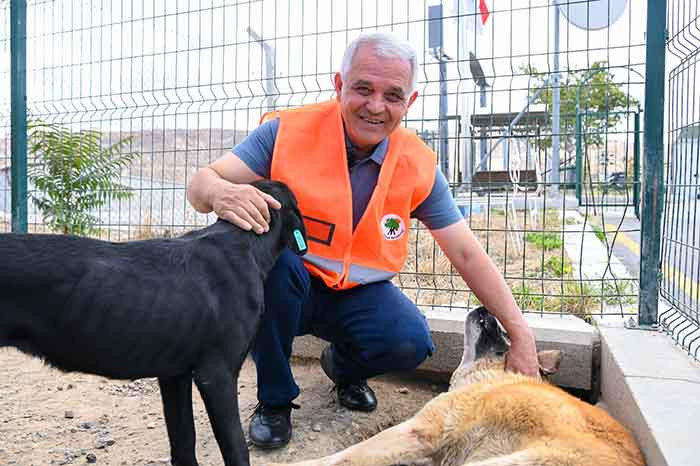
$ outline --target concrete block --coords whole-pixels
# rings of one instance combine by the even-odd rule
[[[668,336],[659,332],[626,329],[619,325],[599,325],[602,345],[601,376],[601,396],[607,406],[608,411],[630,429],[637,439],[645,455],[647,464],[655,466],[689,466],[699,464],[696,443],[697,420],[700,416],[700,399],[697,395],[700,389],[700,365],[692,362],[685,352],[678,348]]]
[[[526,314],[526,318],[534,333],[539,350],[554,349],[562,350],[564,355],[559,372],[552,378],[552,382],[563,387],[588,390],[595,389],[596,376],[592,368],[596,366],[594,348],[599,344],[596,329],[574,316],[544,315],[534,315]],[[419,371],[439,380],[448,380],[451,374],[461,360],[463,349],[463,335],[466,310],[460,309],[447,310],[428,308],[421,308],[427,318],[436,349],[435,353],[418,368]],[[318,358],[326,344],[313,336],[305,336],[295,339],[293,347],[293,355],[305,358]]]

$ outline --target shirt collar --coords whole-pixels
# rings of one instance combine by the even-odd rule
[[[368,158],[373,161],[381,166],[386,156],[388,145],[388,138],[384,138],[379,144],[377,144]],[[350,157],[354,154],[355,148],[350,139],[346,131],[344,131],[345,135],[345,143],[347,152],[347,156]]]

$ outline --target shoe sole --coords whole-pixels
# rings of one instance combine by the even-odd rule
[[[326,368],[326,364],[324,364],[325,358],[324,358],[326,351],[327,351],[331,352],[327,349],[328,347],[327,348],[323,350],[320,360],[320,365],[325,375],[335,384],[336,382],[331,372],[332,372],[332,367]],[[331,360],[327,363],[332,366],[332,356],[331,354],[329,357]]]
[[[355,411],[366,412],[371,412],[375,410],[376,406],[369,408],[365,408],[361,406],[351,406],[345,403],[339,402],[341,406],[345,407],[347,409]]]
[[[281,448],[287,446],[289,443],[289,441],[272,444],[268,443],[258,443],[251,439],[250,442],[256,447],[262,450],[272,450]]]

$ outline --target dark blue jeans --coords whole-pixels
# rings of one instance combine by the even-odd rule
[[[322,281],[310,275],[303,265],[301,258],[290,251],[285,249],[265,281],[265,308],[260,329],[252,348],[252,355],[257,367],[258,400],[272,406],[286,405],[299,395],[299,388],[295,382],[289,363],[293,339],[298,335],[312,334],[332,343],[336,375],[341,382],[354,382],[392,371],[413,369],[432,353],[434,349],[426,319],[411,300],[390,282],[384,281],[356,287],[349,290],[337,291],[327,288]]]

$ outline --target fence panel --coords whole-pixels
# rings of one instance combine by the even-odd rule
[[[669,305],[666,311],[660,313],[660,323],[697,359],[700,354],[700,234],[700,89],[700,7],[697,2],[689,0],[674,0],[668,2],[667,25],[668,36],[667,45],[669,66],[668,89],[668,122],[667,155],[665,169],[666,192],[662,238],[662,259],[660,293]]]
[[[121,182],[132,189],[132,198],[112,202],[97,211],[99,236],[117,241],[178,233],[213,222],[213,217],[196,214],[185,199],[186,184],[197,169],[225,155],[255,127],[262,112],[333,98],[332,78],[347,43],[361,31],[390,31],[412,43],[419,55],[418,99],[408,113],[405,125],[416,130],[436,150],[459,205],[471,227],[508,280],[521,307],[533,312],[625,315],[636,312],[639,226],[633,214],[638,188],[639,105],[643,100],[644,38],[645,2],[632,2],[619,17],[607,17],[610,28],[585,30],[570,23],[577,2],[562,2],[559,10],[548,0],[419,2],[411,0],[341,0],[332,2],[267,0],[191,0],[187,2],[141,2],[81,0],[29,1],[28,14],[28,102],[30,117],[74,131],[93,129],[101,131],[103,146],[133,136],[129,149],[141,155],[122,173]],[[423,227],[413,226],[412,256],[396,282],[421,305],[450,308],[470,306],[477,302]],[[8,86],[0,86],[0,162],[7,166],[9,158]],[[8,75],[9,40],[3,27],[0,31],[0,79]],[[9,213],[9,180],[0,176],[0,212]],[[44,221],[32,203],[30,207],[30,231],[45,231]],[[0,1],[0,24],[7,24],[9,2]]]
[[[9,2],[0,1],[0,232],[10,230],[11,199],[10,194],[10,156],[11,152],[10,143],[10,94],[11,90],[10,83],[10,7]]]

